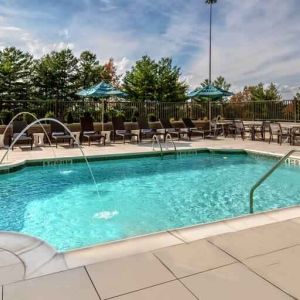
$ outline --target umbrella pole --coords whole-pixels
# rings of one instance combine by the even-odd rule
[[[104,131],[104,114],[105,104],[105,100],[102,100],[102,131]]]
[[[212,114],[211,109],[211,101],[209,101],[209,128],[211,132],[211,120],[212,122],[211,118],[212,120],[212,116],[211,112]]]

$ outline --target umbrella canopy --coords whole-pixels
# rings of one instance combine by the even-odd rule
[[[210,125],[210,129],[211,129],[212,111],[211,104],[211,100],[218,100],[223,97],[233,96],[233,93],[221,89],[209,84],[204,87],[200,88],[202,87],[196,89],[188,94],[188,97],[193,98],[209,98],[209,109],[208,109]]]
[[[117,89],[110,84],[104,82],[100,82],[100,83],[89,88],[81,90],[76,94],[83,97],[100,97],[102,98],[114,96],[123,97],[127,96],[127,94]]]
[[[216,87],[212,85],[207,85],[204,87],[196,88],[196,89],[188,94],[188,97],[193,98],[199,98],[203,97],[213,99],[218,99],[222,97],[226,97],[231,96],[234,94],[232,93]]]

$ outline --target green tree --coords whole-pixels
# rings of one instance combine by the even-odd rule
[[[65,100],[69,100],[74,98],[77,90],[78,70],[78,61],[70,49],[65,49],[58,52],[54,51],[46,55],[36,62],[35,73],[35,77],[36,95],[40,98],[50,99]]]
[[[180,68],[172,65],[172,59],[168,58],[163,58],[156,62],[148,56],[144,56],[141,60],[138,60],[131,70],[127,72],[124,78],[124,88],[130,99],[137,101],[158,101],[171,102],[182,101],[186,99],[187,85],[183,82],[180,81]]]
[[[224,77],[220,76],[218,76],[212,83],[212,85],[218,88],[222,89],[226,91],[229,91],[231,84],[226,81]],[[208,85],[209,85],[209,79],[205,79],[200,85],[200,86],[204,87]]]
[[[27,99],[30,97],[32,84],[31,86],[33,63],[33,57],[29,53],[25,53],[20,50],[13,47],[3,49],[0,53],[0,98],[8,100],[16,100]]]
[[[218,88],[225,90],[225,91],[229,91],[229,90],[231,86],[231,84],[226,82],[225,78],[221,76],[218,77],[214,80],[213,85]]]
[[[188,87],[185,83],[180,81],[180,68],[172,65],[172,58],[161,58],[157,64],[157,76],[156,93],[156,97],[157,101],[166,102],[177,102],[186,100],[186,92]]]
[[[204,81],[200,83],[201,88],[202,87],[205,87],[210,84],[209,81],[209,79],[205,79]]]
[[[78,79],[77,83],[78,85],[78,89],[82,89],[87,88],[99,82],[100,80],[101,75],[103,72],[103,66],[100,66],[96,56],[96,54],[94,54],[89,51],[85,51],[80,54],[80,56],[78,62]]]
[[[144,100],[156,101],[156,93],[157,71],[157,66],[154,60],[153,60],[148,56],[143,56],[141,60],[138,60],[134,66],[132,67],[131,71],[127,71],[125,76],[123,85],[126,92],[129,96],[130,99],[137,101],[146,101]]]
[[[296,100],[300,101],[300,92],[297,92],[295,96],[294,95],[294,100]]]
[[[273,83],[272,83],[267,87],[265,87],[263,83],[259,83],[258,85],[254,86],[250,86],[249,88],[251,96],[251,101],[261,101],[276,100],[280,100],[282,99],[280,94],[275,84]]]

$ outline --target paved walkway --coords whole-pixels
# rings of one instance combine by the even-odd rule
[[[198,148],[225,149],[243,149],[283,155],[292,149],[300,149],[299,145],[293,147],[286,143],[282,144],[281,146],[275,142],[269,143],[261,141],[241,140],[241,138],[236,139],[219,137],[217,140],[211,139],[202,139],[196,138],[191,141],[181,140],[183,141],[174,141],[178,150]],[[56,157],[62,158],[65,157],[74,157],[82,155],[79,149],[61,145],[57,149],[54,147],[34,147],[32,151],[25,145],[21,147],[16,147],[14,151],[10,151],[8,157],[4,162],[13,163],[31,159],[32,160],[49,158],[52,159]],[[133,143],[128,143],[124,144],[120,142],[113,144],[108,144],[106,147],[97,145],[88,146],[84,145],[83,148],[85,155],[90,156],[112,155],[121,154],[152,152],[152,144],[150,140],[139,144]],[[6,149],[0,149],[0,159],[4,154]]]
[[[157,299],[161,300],[224,299],[273,299],[300,299],[300,219],[298,218],[231,233],[227,233],[209,238],[186,243],[136,255],[98,263],[32,279],[17,282],[3,286],[0,295],[1,300],[88,300],[110,299],[123,300]]]

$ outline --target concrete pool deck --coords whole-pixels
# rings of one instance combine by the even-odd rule
[[[232,138],[224,138],[220,137],[217,139],[194,139],[191,141],[174,141],[177,148],[177,150],[189,150],[202,148],[219,149],[243,149],[251,151],[257,151],[259,152],[283,155],[292,149],[300,149],[300,146],[291,146],[287,143],[283,143],[281,146],[274,142],[270,143],[261,141],[252,141],[248,139],[244,140],[244,141],[239,138],[235,140]],[[81,152],[77,147],[73,148],[66,145],[62,145],[57,148],[53,147],[34,147],[32,151],[28,146],[24,145],[24,146],[15,148],[14,151],[10,151],[8,157],[4,162],[6,163],[21,162],[25,160],[54,159],[55,156],[60,158],[67,157],[74,157],[81,156]],[[139,144],[133,143],[129,143],[123,144],[119,141],[116,143],[107,144],[106,146],[94,145],[89,146],[83,145],[82,149],[87,156],[101,156],[138,153],[153,152],[152,147],[152,142],[150,141],[143,142]],[[3,156],[6,150],[0,147],[0,158]],[[156,144],[156,152],[158,152],[158,147]],[[169,146],[170,150],[172,150],[171,144]]]
[[[174,241],[169,240],[170,245],[151,250],[144,248],[141,253],[127,256],[128,252],[122,253],[123,245],[119,251],[121,257],[92,264],[88,264],[77,267],[70,267],[65,270],[53,269],[51,274],[24,280],[17,278],[10,283],[3,283],[9,274],[8,269],[4,272],[0,267],[0,280],[3,285],[0,289],[0,300],[38,300],[42,299],[71,300],[118,299],[122,300],[149,299],[171,300],[198,299],[300,299],[299,279],[300,275],[300,217],[282,221],[289,216],[300,214],[299,207],[295,212],[291,209],[256,216],[243,218],[239,224],[236,219],[220,225],[232,229],[226,233],[198,239],[204,231],[188,231],[184,234],[173,235]],[[236,231],[236,228],[250,227],[250,218],[256,219],[256,227]],[[259,226],[261,219],[269,219],[270,224]],[[0,264],[5,257],[4,251],[0,251]],[[207,235],[213,232],[213,228],[205,230]],[[65,259],[67,266],[70,261],[67,254]],[[221,226],[217,223],[209,226]],[[158,234],[157,239],[162,239]]]
[[[7,233],[0,233],[0,300],[15,299],[76,299],[163,299],[296,299],[300,298],[300,288],[298,282],[300,274],[300,206],[265,213],[182,229],[174,230],[63,253],[57,253],[49,245],[35,238]],[[268,153],[282,155],[295,148],[285,144],[281,146],[273,143],[246,141],[221,138],[217,140],[197,140],[190,142],[175,142],[178,149],[196,149],[200,148],[221,149],[243,149],[260,153]],[[153,151],[149,142],[144,144],[113,144],[105,147],[99,146],[84,147],[85,154],[89,156],[140,153]],[[53,159],[53,151],[48,147],[29,150],[17,148],[9,154],[9,163],[21,163],[25,160]],[[54,150],[56,156],[62,158],[80,156],[79,149],[60,147]],[[1,157],[5,150],[0,150]]]

